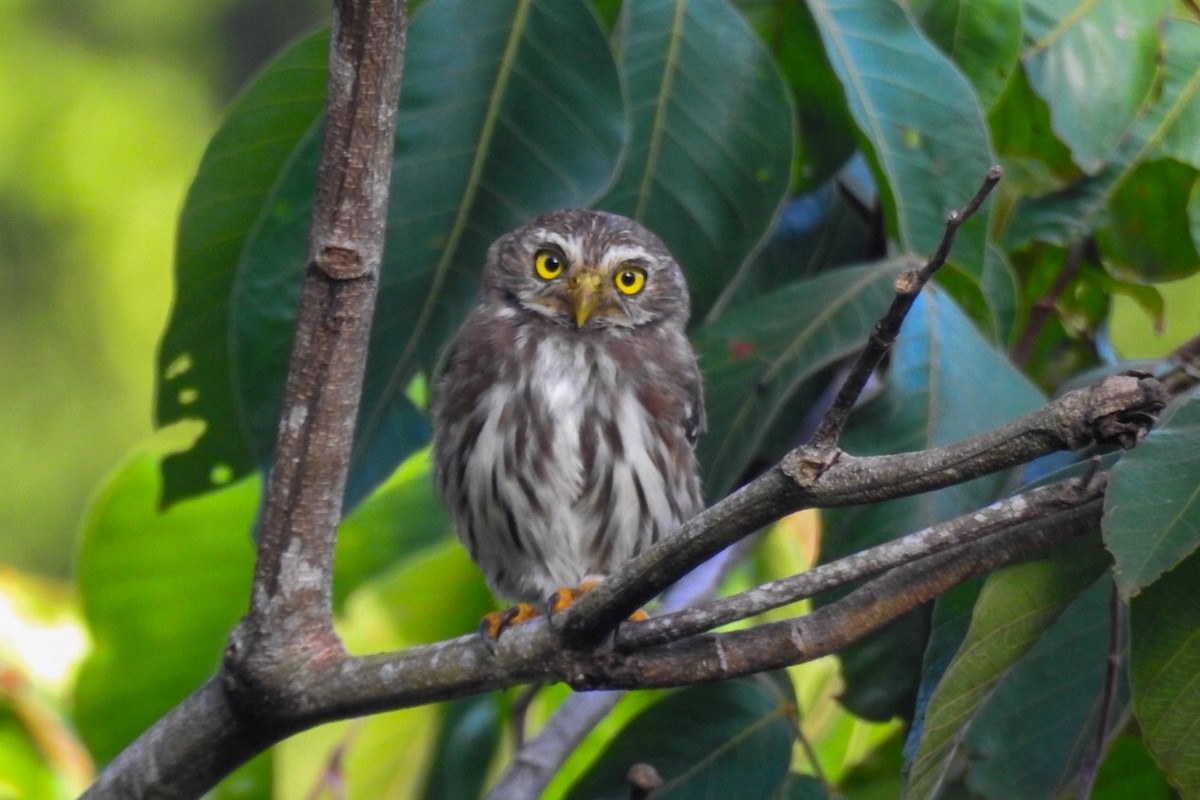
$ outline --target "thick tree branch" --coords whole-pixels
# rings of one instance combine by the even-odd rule
[[[258,534],[259,548],[249,613],[231,635],[223,672],[156,724],[108,767],[85,797],[196,797],[238,765],[274,742],[298,730],[304,719],[291,711],[291,699],[304,695],[306,675],[325,669],[344,652],[331,623],[331,594],[334,545],[367,352],[367,344],[382,255],[389,179],[404,48],[405,10],[404,0],[338,0],[333,20],[324,140],[310,232],[308,258],[275,450],[267,481]]]

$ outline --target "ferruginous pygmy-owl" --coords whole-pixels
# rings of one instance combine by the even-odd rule
[[[434,397],[435,456],[439,487],[459,535],[495,593],[502,598],[540,604],[554,591],[605,575],[675,529],[703,507],[693,446],[705,423],[700,373],[685,331],[690,299],[682,270],[659,239],[637,222],[614,214],[588,210],[562,210],[545,215],[497,240],[489,249],[482,276],[481,298],[457,334],[449,365]]]

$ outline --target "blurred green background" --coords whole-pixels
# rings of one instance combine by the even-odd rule
[[[327,19],[326,4],[312,0],[92,0],[1,0],[0,9],[0,329],[0,564],[57,578],[69,574],[77,525],[90,491],[152,427],[154,353],[172,298],[172,253],[178,211],[190,179],[225,106],[245,81],[287,41]]]

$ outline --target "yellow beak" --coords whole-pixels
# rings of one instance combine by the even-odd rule
[[[587,270],[582,270],[571,275],[568,284],[568,293],[571,299],[578,328],[582,328],[600,304],[602,299],[603,275],[599,271]]]

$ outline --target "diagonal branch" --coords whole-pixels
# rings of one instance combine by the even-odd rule
[[[581,648],[594,644],[681,575],[734,542],[789,513],[810,507],[837,507],[884,500],[930,491],[1009,468],[1059,450],[1075,450],[1093,442],[1130,446],[1148,431],[1167,398],[1160,384],[1151,378],[1135,375],[1109,376],[1093,386],[1067,393],[1034,412],[986,434],[948,446],[912,453],[863,458],[837,453],[831,460],[828,453],[801,446],[784,457],[780,464],[686,523],[678,532],[632,560],[565,611],[557,621],[567,645]]]
[[[904,320],[920,292],[940,267],[944,265],[959,229],[979,208],[1004,175],[1000,166],[991,166],[977,192],[963,208],[953,211],[948,215],[943,236],[936,251],[921,269],[907,271],[898,276],[895,283],[896,296],[887,312],[876,324],[866,345],[848,374],[832,404],[810,440],[810,446],[816,451],[825,451],[835,447],[848,420],[850,413],[872,374],[897,338]]]

